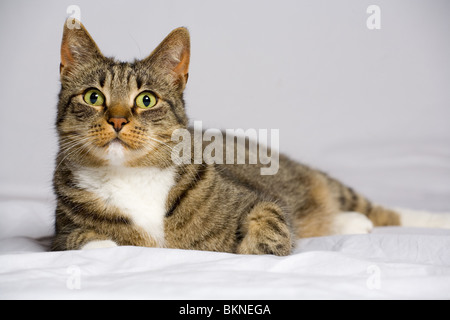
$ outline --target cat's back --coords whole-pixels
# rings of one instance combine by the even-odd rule
[[[252,190],[272,199],[282,201],[291,206],[298,206],[298,203],[302,201],[311,188],[319,183],[323,183],[326,179],[324,174],[308,166],[293,160],[284,154],[280,154],[272,160],[278,164],[263,164],[259,163],[255,164],[224,164],[216,165],[217,170],[221,176],[237,184],[243,185]],[[269,166],[277,166],[277,171],[273,174],[262,174],[261,168],[266,168]]]

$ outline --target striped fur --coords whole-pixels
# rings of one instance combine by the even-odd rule
[[[205,250],[250,254],[267,254],[286,255],[290,253],[296,238],[328,235],[336,232],[332,221],[341,211],[357,211],[363,213],[377,225],[399,225],[399,214],[375,205],[349,188],[325,174],[291,160],[285,156],[280,156],[280,170],[273,176],[260,176],[261,164],[251,165],[187,164],[176,166],[171,161],[170,153],[174,143],[170,138],[175,129],[187,127],[188,121],[184,108],[183,91],[188,77],[189,55],[189,33],[183,28],[174,30],[148,58],[130,63],[117,61],[103,56],[83,26],[81,29],[64,29],[61,53],[61,86],[56,124],[59,137],[59,149],[54,176],[54,190],[57,197],[56,218],[56,235],[52,246],[53,250],[66,250],[115,245],[127,245]],[[156,107],[146,110],[138,109],[133,102],[139,93],[148,89],[160,98]],[[83,101],[83,93],[89,88],[96,88],[104,94],[106,101],[104,106],[90,106]],[[108,118],[119,115],[128,120],[119,133],[108,122]],[[154,219],[145,219],[145,213],[158,216]]]

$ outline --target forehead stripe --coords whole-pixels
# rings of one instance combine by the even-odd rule
[[[101,87],[103,88],[105,84],[106,77],[106,73],[103,71],[100,75],[99,82]]]
[[[142,87],[142,82],[143,84],[142,78],[141,80],[140,76],[137,76],[136,78],[136,82],[138,90]]]

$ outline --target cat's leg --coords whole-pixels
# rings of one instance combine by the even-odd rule
[[[272,254],[282,256],[289,255],[292,250],[294,242],[293,241],[294,237],[288,225],[285,215],[280,207],[274,203],[268,202],[261,202],[254,207],[245,219],[239,232],[243,238],[237,248],[237,253],[244,254]]]
[[[119,245],[111,239],[104,235],[99,234],[92,230],[88,230],[80,228],[77,228],[65,234],[57,234],[55,238],[53,246],[53,250],[83,250],[114,247]]]
[[[67,242],[68,246],[70,246],[74,249],[79,249],[84,250],[104,248],[114,247],[118,246],[117,244],[105,235],[101,235],[96,232],[92,230],[87,230],[79,229],[72,232],[68,237]]]

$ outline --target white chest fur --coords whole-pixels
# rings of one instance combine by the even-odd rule
[[[145,168],[107,167],[109,168],[82,168],[77,170],[74,174],[78,186],[95,194],[107,204],[117,208],[137,225],[142,228],[157,242],[158,246],[164,246],[164,218],[166,213],[165,206],[168,194],[175,182],[174,178],[175,172],[172,167],[171,169]]]

